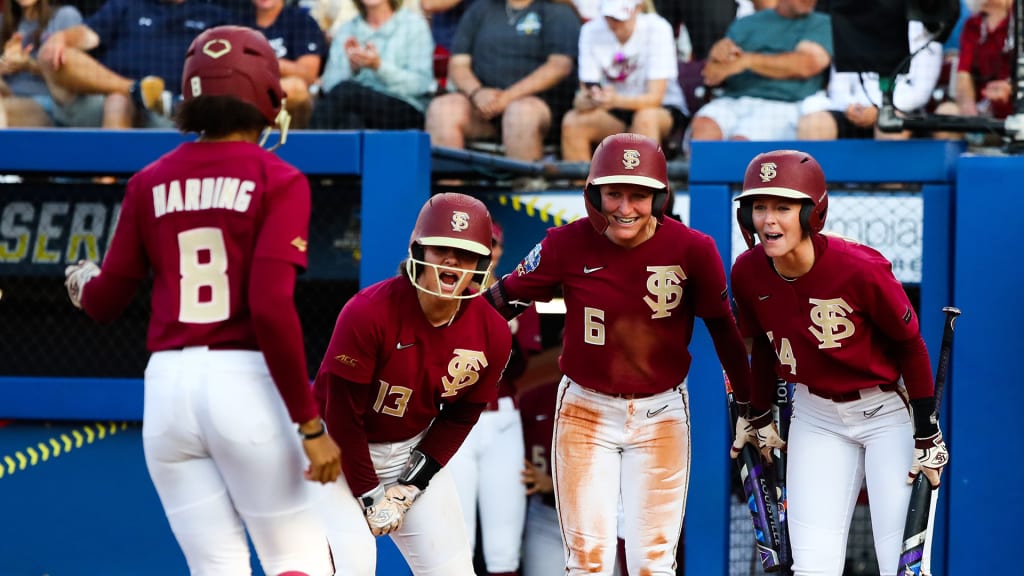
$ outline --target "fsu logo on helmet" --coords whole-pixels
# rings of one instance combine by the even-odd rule
[[[470,217],[468,213],[461,211],[453,211],[451,221],[451,227],[454,232],[461,232],[467,230],[470,224]]]
[[[777,177],[777,164],[774,162],[765,162],[760,165],[760,177],[762,182],[766,183]]]
[[[634,149],[627,149],[623,151],[623,156],[622,163],[624,168],[628,170],[632,170],[636,168],[640,165],[640,154],[638,150]]]

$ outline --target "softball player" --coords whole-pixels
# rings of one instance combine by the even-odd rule
[[[513,334],[513,353],[500,381],[497,400],[488,404],[484,412],[448,465],[458,489],[471,550],[475,548],[478,510],[484,562],[489,576],[514,576],[519,567],[527,500],[521,495],[520,473],[524,451],[523,434],[516,402],[516,381],[526,368],[529,355],[540,350],[540,320],[535,308],[531,308],[508,324]],[[501,228],[494,222],[492,232],[491,272],[496,269],[503,250],[503,236]]]
[[[560,367],[564,375],[559,392],[553,447],[553,476],[566,553],[567,574],[611,574],[615,557],[617,504],[621,496],[625,517],[624,533],[628,571],[633,574],[675,575],[676,550],[683,521],[690,465],[690,420],[685,380],[691,359],[687,349],[696,315],[704,318],[727,373],[746,391],[750,381],[746,351],[728,302],[724,269],[713,239],[663,215],[670,197],[665,158],[657,142],[640,135],[624,133],[607,137],[594,153],[584,195],[588,217],[551,230],[515,269],[487,292],[489,300],[508,317],[514,315],[524,301],[550,299],[561,286],[567,309]]]
[[[511,351],[511,336],[507,322],[471,290],[471,283],[486,284],[491,247],[491,219],[483,203],[469,196],[447,193],[431,197],[420,211],[411,239],[404,274],[360,290],[342,309],[315,384],[315,393],[324,411],[329,432],[342,446],[343,479],[326,487],[328,531],[340,575],[372,576],[375,570],[374,535],[390,534],[416,576],[473,576],[472,556],[455,485],[445,465],[458,449],[488,403],[497,399],[498,383]]]
[[[842,575],[850,522],[862,483],[866,480],[876,552],[881,575],[895,575],[910,492],[909,483],[921,468],[935,486],[949,457],[937,423],[932,419],[935,403],[929,359],[915,313],[900,283],[893,276],[890,263],[875,250],[848,240],[821,234],[829,206],[825,178],[819,164],[807,153],[781,149],[754,157],[746,171],[737,218],[750,249],[738,258],[732,270],[732,284],[742,331],[753,339],[750,420],[758,438],[743,433],[746,422],[740,422],[736,445],[760,440],[762,448],[781,445],[768,411],[777,374],[795,384],[788,450],[788,509],[795,575]]]
[[[292,571],[321,576],[334,574],[325,529],[311,508],[310,493],[300,474],[304,451],[309,460],[306,479],[330,483],[341,473],[339,448],[327,435],[308,384],[302,334],[293,298],[296,269],[305,267],[311,199],[308,183],[302,173],[257,145],[261,131],[284,118],[277,58],[263,35],[246,28],[227,26],[210,29],[195,38],[186,56],[183,78],[184,103],[177,119],[181,131],[199,133],[198,142],[181,144],[129,180],[114,238],[101,269],[87,260],[68,267],[66,284],[72,303],[100,322],[118,317],[152,268],[153,284],[147,347],[153,352],[146,369],[143,434],[146,463],[173,531],[193,574],[250,574],[250,561],[246,530],[268,575]]]

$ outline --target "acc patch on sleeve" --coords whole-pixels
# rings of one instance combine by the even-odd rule
[[[521,276],[529,273],[536,269],[539,265],[541,260],[541,243],[537,243],[534,247],[517,267],[516,272],[518,276]]]

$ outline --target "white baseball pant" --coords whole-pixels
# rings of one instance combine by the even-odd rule
[[[689,477],[690,457],[688,396],[685,382],[663,393],[636,399],[615,397],[584,388],[566,377],[560,384],[555,426],[553,474],[567,560],[566,575],[612,574],[615,562],[619,496],[622,502],[628,573],[656,576],[675,576],[676,551],[682,527]]]
[[[793,571],[796,576],[828,575],[839,576],[843,573],[850,524],[862,485],[866,480],[875,548],[881,576],[895,575],[911,489],[905,482],[913,457],[913,431],[908,409],[899,391],[885,392],[876,387],[862,390],[860,400],[839,403],[811,394],[805,385],[797,384],[794,389],[793,412],[789,433],[787,474],[788,518],[794,560]]]
[[[264,570],[268,575],[297,570],[315,576],[333,575],[324,525],[311,508],[312,485],[302,477],[306,462],[297,432],[289,417],[260,352],[216,350],[192,346],[180,351],[163,351],[152,354],[145,372],[143,439],[146,463],[173,532],[194,576],[250,574],[251,570],[246,530],[251,538]]]

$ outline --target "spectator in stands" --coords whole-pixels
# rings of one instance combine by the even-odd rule
[[[524,452],[523,432],[515,399],[518,379],[526,370],[530,357],[541,349],[540,319],[535,307],[531,307],[523,314],[508,323],[512,334],[512,353],[499,382],[498,399],[489,403],[459,449],[448,463],[456,484],[471,546],[476,546],[476,532],[478,512],[486,576],[515,576],[519,568],[527,501],[521,494],[520,474]],[[493,222],[490,272],[482,288],[489,288],[496,279],[495,273],[503,251],[503,232],[500,226]]]
[[[429,17],[432,34],[436,46],[450,52],[458,24],[465,12],[473,5],[476,0],[420,0],[420,6],[424,14]]]
[[[578,18],[568,6],[543,0],[480,0],[463,15],[456,32],[448,73],[450,93],[435,97],[428,109],[425,124],[434,145],[464,149],[466,140],[500,138],[508,157],[529,161],[539,160],[543,154],[543,144],[552,126],[559,126],[564,112],[570,108],[575,84],[574,70],[580,26]]]
[[[342,25],[333,39],[322,81],[321,95],[315,105],[310,127],[316,129],[419,129],[423,127],[425,109],[433,90],[433,45],[428,24],[422,15],[407,9],[400,9],[403,0],[355,0],[360,15]]]
[[[955,102],[942,103],[936,110],[937,114],[992,117],[999,119],[1005,118],[1013,112],[1013,92],[1010,82],[1015,53],[1010,28],[1012,0],[984,0],[978,12],[969,17],[964,24],[960,36],[959,58],[957,68]]]
[[[37,58],[38,49],[46,38],[53,33],[81,23],[83,17],[75,7],[51,5],[50,0],[5,0],[0,18],[0,45],[4,46],[0,60],[0,127],[12,126],[17,127],[48,126],[53,124],[54,104],[48,88],[41,74]]]
[[[40,67],[57,105],[56,116],[61,123],[77,127],[128,128],[134,126],[171,128],[173,124],[163,100],[164,87],[176,95],[180,91],[182,69],[186,51],[194,37],[207,28],[230,22],[230,13],[221,7],[207,2],[179,0],[109,0],[83,23],[52,34],[44,43],[39,54]],[[96,58],[86,52],[100,48]]]
[[[794,138],[803,100],[824,89],[825,76],[832,57],[832,41],[830,16],[813,11],[817,0],[779,0],[776,8],[762,10],[733,22],[724,38],[715,43],[710,52],[703,74],[707,86],[722,86],[722,93],[697,112],[692,124],[692,140],[785,140]]]
[[[673,34],[670,24],[656,13],[641,13],[642,0],[601,0],[601,12],[604,18],[589,21],[582,26],[579,41],[579,72],[580,88],[574,100],[573,107],[563,118],[561,140],[563,159],[567,161],[589,161],[593,152],[593,147],[607,136],[626,131],[642,134],[661,143],[675,130],[684,128],[686,123],[686,106],[678,79],[678,65]]]
[[[291,115],[294,128],[306,128],[312,109],[310,87],[318,80],[326,51],[324,35],[318,24],[309,13],[294,5],[285,6],[285,0],[252,0],[253,11],[250,15],[249,25],[264,34],[277,54],[281,73],[281,83],[286,95],[286,109]]]
[[[822,97],[823,110],[805,113],[799,120],[797,134],[799,140],[833,140],[839,138],[858,138],[903,139],[909,137],[909,131],[894,135],[881,133],[875,127],[882,98],[878,73],[837,72],[832,68],[826,98]],[[943,51],[941,43],[932,41],[932,36],[919,21],[909,22],[908,32],[910,52],[915,54],[911,61],[909,73],[897,75],[894,96],[894,103],[897,110],[906,113],[918,112],[928,104],[940,74],[943,61]]]

